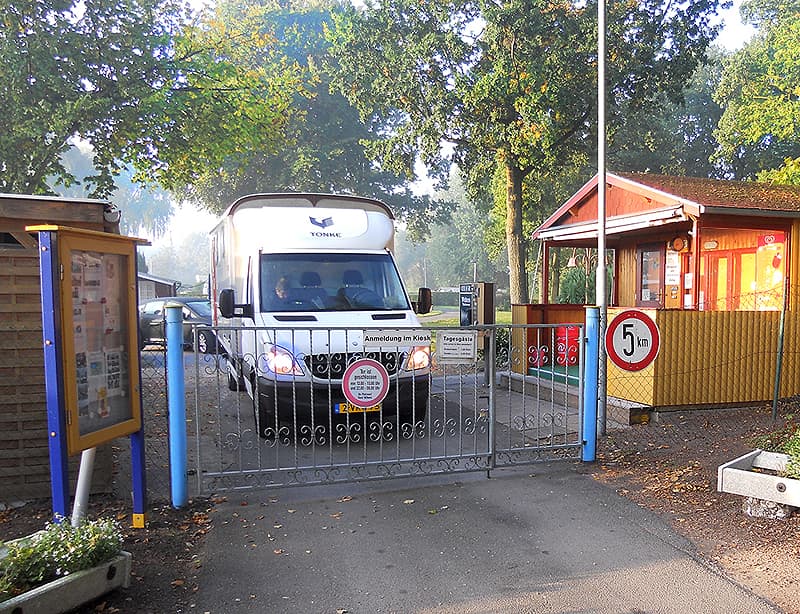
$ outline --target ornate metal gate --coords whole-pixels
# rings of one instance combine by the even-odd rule
[[[334,357],[326,370],[315,373],[314,395],[300,385],[285,387],[282,395],[275,394],[257,377],[231,377],[224,355],[196,355],[192,373],[187,374],[187,391],[194,408],[193,424],[189,430],[199,494],[237,489],[369,480],[393,477],[490,470],[496,467],[547,460],[580,458],[583,390],[583,326],[577,325],[499,326],[432,329],[432,368],[400,376],[409,358],[407,349],[399,346],[376,357],[357,352]],[[391,389],[384,402],[368,411],[341,410],[342,367],[365,358],[385,363]],[[464,336],[464,330],[474,331],[479,349],[473,355],[447,356],[448,332]],[[236,328],[209,329],[217,336],[230,335]],[[264,356],[247,356],[247,364],[260,366]],[[331,330],[327,335],[348,334],[352,331]],[[261,413],[251,398],[262,398]],[[301,367],[311,364],[307,358]]]

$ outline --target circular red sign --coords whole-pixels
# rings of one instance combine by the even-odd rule
[[[361,408],[367,408],[378,404],[387,396],[389,388],[389,377],[386,368],[379,362],[372,359],[363,358],[355,361],[349,365],[344,374],[342,381],[342,387],[345,398],[354,405]]]
[[[638,371],[647,367],[655,360],[660,348],[660,335],[657,325],[647,314],[636,310],[627,310],[618,314],[608,326],[605,337],[605,343],[607,355],[616,366],[627,371]]]

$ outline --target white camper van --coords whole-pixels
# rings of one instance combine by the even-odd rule
[[[425,416],[428,400],[430,352],[429,343],[400,345],[387,342],[385,347],[365,346],[364,331],[417,331],[420,325],[393,258],[394,217],[388,206],[376,200],[349,196],[314,194],[259,194],[242,197],[228,208],[212,232],[212,294],[219,325],[238,327],[219,336],[227,362],[229,387],[244,387],[255,401],[255,417],[261,436],[274,436],[281,421],[314,418],[319,425],[336,418],[354,419],[349,415],[378,410],[384,415],[416,422]],[[362,408],[348,401],[342,389],[342,379],[350,363],[366,358],[381,362],[388,376],[388,392],[378,405]],[[417,313],[430,311],[430,289],[422,288],[415,306]]]

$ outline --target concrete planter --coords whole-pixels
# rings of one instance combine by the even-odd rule
[[[92,568],[73,573],[31,590],[18,596],[0,603],[0,614],[59,614],[70,611],[118,587],[128,587],[130,582],[131,554],[122,550],[119,555],[107,562]]]
[[[762,501],[772,502],[781,506],[787,506],[786,515],[790,514],[794,508],[800,507],[800,480],[777,475],[785,471],[788,457],[784,454],[763,451],[757,449],[718,467],[718,491],[731,493]],[[772,517],[782,517],[781,513]]]

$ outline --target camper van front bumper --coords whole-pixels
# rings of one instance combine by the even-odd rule
[[[323,384],[315,384],[299,381],[280,382],[258,377],[258,391],[261,408],[277,409],[279,419],[283,421],[310,417],[313,413],[315,420],[325,419],[329,416],[338,414],[336,407],[347,402],[339,383]],[[391,381],[387,396],[381,402],[381,413],[385,416],[394,416],[398,414],[402,417],[424,416],[428,407],[429,383],[426,376]]]

